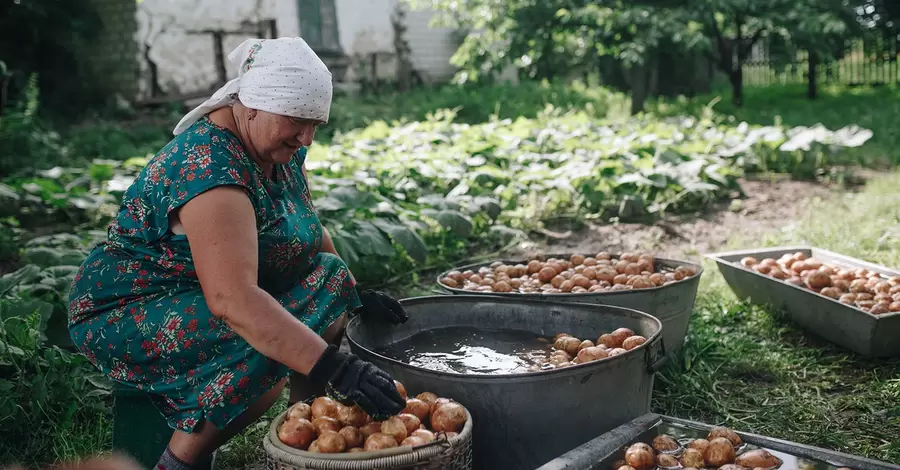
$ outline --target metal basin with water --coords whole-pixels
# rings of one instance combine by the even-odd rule
[[[533,294],[515,293],[478,292],[448,287],[438,282],[452,270],[441,273],[437,278],[439,288],[452,294],[475,295],[487,295],[521,299],[602,304],[633,309],[652,315],[660,320],[664,328],[663,332],[667,349],[670,354],[682,348],[688,331],[690,320],[703,270],[701,265],[685,261],[657,258],[657,264],[664,267],[673,268],[682,265],[695,269],[697,274],[689,278],[669,285],[645,289],[610,292],[569,293],[553,294],[537,293]],[[492,261],[453,268],[459,271],[472,270],[477,272],[479,268],[489,266]],[[547,254],[546,258],[568,259],[571,254]],[[523,260],[497,260],[506,264],[527,263]]]
[[[654,317],[634,310],[611,306],[482,296],[451,296],[440,295],[401,300],[410,318],[405,324],[395,326],[362,322],[361,317],[352,318],[345,331],[352,351],[364,360],[370,361],[389,372],[412,392],[430,391],[453,399],[464,405],[473,416],[474,469],[533,469],[553,458],[605,432],[648,412],[650,408],[654,374],[666,360],[661,323]],[[648,338],[646,343],[624,354],[604,360],[551,371],[501,375],[480,375],[439,372],[409,365],[373,352],[424,331],[446,327],[475,327],[487,329],[513,329],[530,331],[543,336],[552,336],[559,332],[566,332],[581,338],[593,338],[620,327],[627,327]]]

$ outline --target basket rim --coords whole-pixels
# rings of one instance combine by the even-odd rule
[[[439,455],[449,449],[451,453],[459,450],[462,446],[472,439],[473,425],[473,419],[471,414],[465,406],[459,403],[466,412],[467,420],[459,434],[447,440],[433,442],[447,442],[450,446],[438,445],[422,446],[418,448],[403,446],[383,450],[353,453],[327,454],[309,452],[289,447],[281,442],[277,435],[278,429],[285,419],[288,409],[284,410],[272,420],[263,442],[266,453],[270,458],[293,465],[313,465],[326,463],[332,468],[346,468],[337,466],[343,463],[349,468],[371,468],[375,466],[387,464],[396,465],[407,465],[422,462]]]

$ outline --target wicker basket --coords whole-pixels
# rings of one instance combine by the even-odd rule
[[[370,452],[331,454],[312,453],[289,447],[278,439],[278,429],[285,418],[287,411],[282,412],[273,420],[264,439],[263,445],[267,455],[266,468],[270,470],[369,470],[373,469],[434,470],[440,469],[457,470],[472,470],[472,417],[466,409],[468,419],[461,432],[455,437],[448,439],[438,433],[438,439],[428,444],[414,448],[405,446]]]

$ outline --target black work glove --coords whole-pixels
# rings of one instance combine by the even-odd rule
[[[371,363],[363,360],[352,354],[346,354],[339,351],[337,346],[330,344],[310,372],[308,378],[315,384],[324,384],[327,396],[346,405],[358,405],[376,421],[382,421],[401,412],[407,404],[400,394],[391,376]]]
[[[373,317],[394,324],[404,323],[408,320],[408,316],[405,310],[397,300],[382,292],[371,290],[362,290],[357,286],[357,293],[360,299],[362,305],[354,313],[363,315],[368,319]]]

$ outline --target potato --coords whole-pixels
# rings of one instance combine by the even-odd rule
[[[869,313],[876,315],[884,314],[890,312],[890,304],[881,303],[877,303],[870,308]]]
[[[890,312],[900,312],[900,302],[896,301],[895,301],[891,303],[889,307]]]
[[[735,448],[736,447],[741,446],[743,443],[742,439],[732,430],[728,428],[719,426],[720,427],[715,427],[708,433],[707,439],[711,442],[716,438],[723,437],[729,440]]]
[[[456,280],[449,277],[445,277],[440,280],[440,282],[448,287],[453,288],[458,288],[460,283]]]
[[[586,289],[592,286],[589,278],[579,274],[577,274],[571,278],[572,281],[576,287],[581,287]]]
[[[758,260],[756,258],[752,257],[745,257],[740,260],[741,265],[745,267],[750,267],[754,266],[758,264]]]
[[[597,346],[602,345],[608,348],[615,348],[619,346],[616,342],[616,338],[615,338],[610,334],[602,334],[595,343]]]
[[[856,294],[848,293],[850,294],[844,294],[840,296],[839,301],[846,304],[850,304],[852,305],[856,300]]]
[[[642,276],[635,277],[631,279],[626,283],[636,289],[642,289],[651,288],[656,286],[649,278],[649,277],[641,275]]]
[[[790,276],[786,272],[781,269],[776,267],[771,269],[768,274],[772,277],[780,280],[784,280],[789,278]]]
[[[657,454],[656,459],[657,465],[662,468],[670,468],[679,467],[679,463],[677,459],[673,456],[668,454]]]
[[[727,464],[720,467],[719,466],[719,470],[749,470],[745,467],[739,466],[740,465],[731,464]]]
[[[630,337],[635,335],[634,331],[628,328],[619,328],[610,333],[613,338],[615,342],[615,347],[620,347],[626,339]]]
[[[350,426],[346,426],[338,432],[344,439],[348,448],[360,447],[363,446],[365,440],[362,433],[358,430],[360,429]]]
[[[499,281],[495,283],[494,282],[493,288],[494,292],[512,292],[513,289],[509,283],[505,281]]]
[[[335,453],[341,453],[345,451],[347,447],[346,441],[342,435],[337,432],[327,431],[328,432],[321,433],[317,439],[319,452],[332,454]]]
[[[733,461],[735,457],[735,450],[732,441],[724,437],[716,437],[711,439],[710,438],[710,443],[703,456],[706,463],[711,466],[718,467],[724,465]]]
[[[309,404],[302,402],[298,402],[291,406],[290,406],[286,414],[286,420],[303,419],[308,420],[312,420],[311,413],[311,407]]]
[[[704,459],[703,454],[700,450],[693,448],[688,448],[682,453],[680,461],[682,466],[686,467],[703,468],[706,464]]]
[[[338,421],[343,426],[350,426],[358,428],[368,423],[371,419],[366,412],[357,405],[348,406],[340,405],[338,412]]]
[[[652,442],[652,448],[657,452],[668,451],[672,451],[676,450],[680,447],[676,440],[670,436],[665,434],[660,435],[655,437]]]
[[[594,257],[598,260],[609,260],[611,259],[611,255],[607,252],[600,252]]]
[[[627,350],[622,348],[613,348],[608,351],[609,358],[610,357],[611,357],[619,355],[627,352]]]
[[[622,348],[626,350],[631,350],[645,343],[648,340],[644,337],[639,335],[635,335],[629,337],[624,340],[622,344]]]
[[[595,276],[595,279],[612,283],[618,274],[614,269],[607,267],[603,267],[598,269]]]
[[[840,279],[835,279],[833,276],[832,281],[832,286],[840,292],[842,293],[849,292],[850,288],[850,282],[846,280]]]
[[[826,287],[830,287],[832,282],[831,277],[824,273],[820,272],[814,272],[805,279],[807,286],[813,289],[820,289]]]
[[[688,449],[689,448],[698,450],[701,454],[704,454],[706,450],[709,446],[709,440],[700,438],[702,439],[694,439],[687,444]]]
[[[570,356],[574,356],[578,354],[582,341],[576,338],[571,337],[567,337],[562,339],[562,350],[566,351]]]
[[[554,277],[558,275],[558,272],[554,268],[547,266],[549,267],[544,267],[539,271],[538,276],[539,280],[544,283],[551,282]]]
[[[851,293],[868,293],[869,289],[866,284],[866,281],[861,279],[856,279],[851,281],[850,288]]]
[[[398,446],[398,443],[393,436],[381,433],[376,433],[368,437],[365,442],[364,447],[365,451],[373,451],[396,447]]]
[[[779,459],[765,449],[757,449],[740,454],[736,457],[734,463],[744,467],[754,468],[758,467],[763,468],[770,468],[775,467],[781,464]]]
[[[821,295],[835,299],[839,299],[841,295],[840,291],[837,289],[833,287],[825,287],[819,292]]]
[[[311,422],[316,429],[317,433],[321,434],[328,431],[338,432],[342,427],[338,420],[327,416],[322,416],[315,419]]]
[[[656,466],[656,462],[652,451],[644,448],[637,448],[633,445],[625,452],[625,462],[636,470],[650,470]]]
[[[754,270],[761,274],[768,275],[769,273],[774,267],[772,266],[760,263],[754,266],[753,267]]]
[[[576,359],[578,363],[585,363],[594,361],[602,359],[608,357],[608,353],[607,350],[599,347],[593,346],[580,350],[577,355]]]
[[[311,406],[311,415],[313,418],[326,417],[338,419],[338,403],[330,398],[322,396],[315,399]]]

